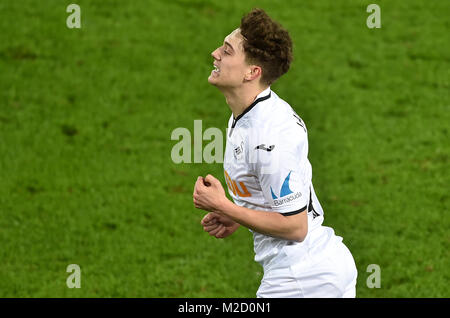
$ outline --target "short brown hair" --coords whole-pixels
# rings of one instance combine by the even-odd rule
[[[244,39],[243,46],[247,63],[257,65],[262,68],[262,73],[261,82],[265,84],[270,85],[281,76],[288,71],[292,58],[292,42],[288,32],[281,25],[270,18],[263,9],[254,9],[241,19],[240,31]]]

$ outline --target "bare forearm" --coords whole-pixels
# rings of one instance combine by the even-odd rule
[[[306,213],[294,219],[293,217],[287,217],[279,213],[251,209],[238,206],[227,199],[222,202],[218,206],[216,213],[227,216],[236,222],[250,229],[259,233],[288,240],[302,241],[306,235],[307,231],[307,220]],[[293,222],[294,220],[299,222]]]

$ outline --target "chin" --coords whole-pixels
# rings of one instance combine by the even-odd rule
[[[209,78],[208,76],[208,82],[212,85],[217,86],[217,81],[215,80],[216,79],[210,76]]]

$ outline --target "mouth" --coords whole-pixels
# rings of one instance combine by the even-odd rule
[[[213,68],[214,67],[212,72],[214,72],[218,74],[219,72],[220,74],[220,69],[217,65],[213,64]]]

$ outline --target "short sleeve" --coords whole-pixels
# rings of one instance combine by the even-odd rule
[[[307,158],[308,152],[308,144],[307,135],[305,131],[299,127],[289,127],[280,132],[272,131],[272,135],[270,143],[261,146],[266,149],[259,149],[257,144],[254,150],[258,152],[255,167],[254,165],[255,173],[259,181],[265,200],[271,206],[272,210],[287,215],[297,214],[306,210],[309,202],[311,177],[311,166]]]

